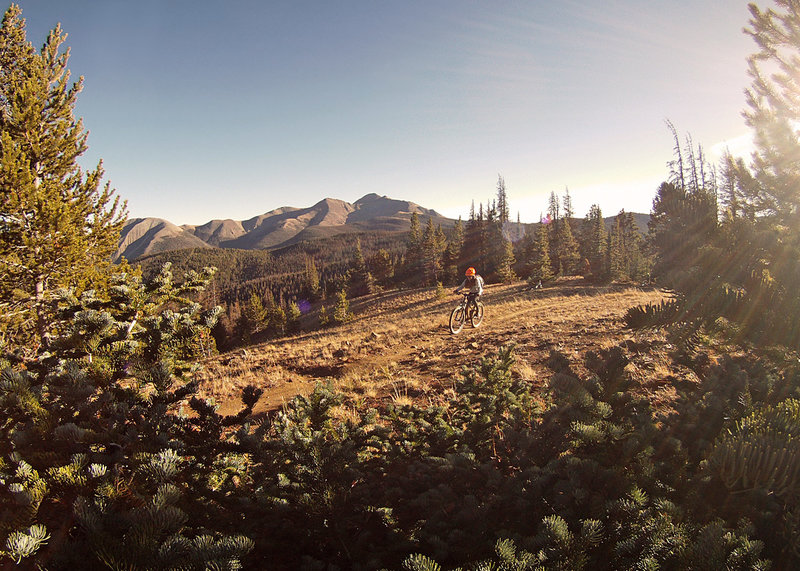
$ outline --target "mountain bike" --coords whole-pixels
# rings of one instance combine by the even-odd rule
[[[470,293],[462,293],[462,300],[451,312],[449,320],[449,329],[452,334],[458,334],[463,328],[466,321],[469,320],[473,328],[477,328],[481,324],[484,314],[484,306],[482,302],[478,301],[470,301]]]

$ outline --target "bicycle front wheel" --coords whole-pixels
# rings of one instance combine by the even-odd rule
[[[481,302],[477,302],[476,306],[473,310],[471,317],[471,324],[473,328],[477,328],[482,322],[484,315],[484,306]]]
[[[465,320],[465,314],[463,306],[460,305],[453,309],[450,315],[449,322],[449,329],[452,334],[458,334],[463,328]]]

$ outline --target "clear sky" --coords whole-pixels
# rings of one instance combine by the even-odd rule
[[[621,210],[648,212],[674,146],[666,119],[710,152],[749,133],[741,116],[748,79],[745,60],[755,43],[741,31],[748,23],[746,0],[538,0],[516,1],[428,0],[316,0],[20,0],[30,41],[38,48],[58,21],[68,34],[71,72],[86,79],[76,110],[90,132],[89,149],[82,162],[90,168],[102,157],[107,179],[128,204],[131,217],[155,216],[180,224],[199,224],[214,218],[245,219],[281,206],[307,207],[326,197],[353,201],[370,192],[412,201],[452,217],[468,215],[470,201],[485,202],[495,196],[498,175],[504,176],[512,217],[537,221],[551,192],[569,190],[577,216],[584,216],[595,202],[607,217]]]

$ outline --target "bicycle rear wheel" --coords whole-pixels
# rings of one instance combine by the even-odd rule
[[[465,314],[463,306],[459,305],[453,309],[450,315],[449,322],[449,329],[452,334],[458,334],[463,328],[465,320]]]
[[[477,328],[482,322],[484,315],[484,306],[481,302],[477,302],[476,307],[473,311],[471,317],[471,324],[473,328]]]

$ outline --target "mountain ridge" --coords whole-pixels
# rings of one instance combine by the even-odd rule
[[[370,192],[353,203],[333,198],[325,198],[308,208],[284,206],[245,220],[215,219],[200,225],[177,225],[161,218],[137,218],[129,220],[123,228],[119,245],[113,257],[115,261],[123,258],[132,261],[140,257],[167,251],[188,248],[230,248],[250,250],[272,250],[308,239],[314,239],[357,231],[371,231],[402,232],[408,230],[412,214],[434,219],[435,223],[450,226],[454,221],[413,202],[393,199]]]

